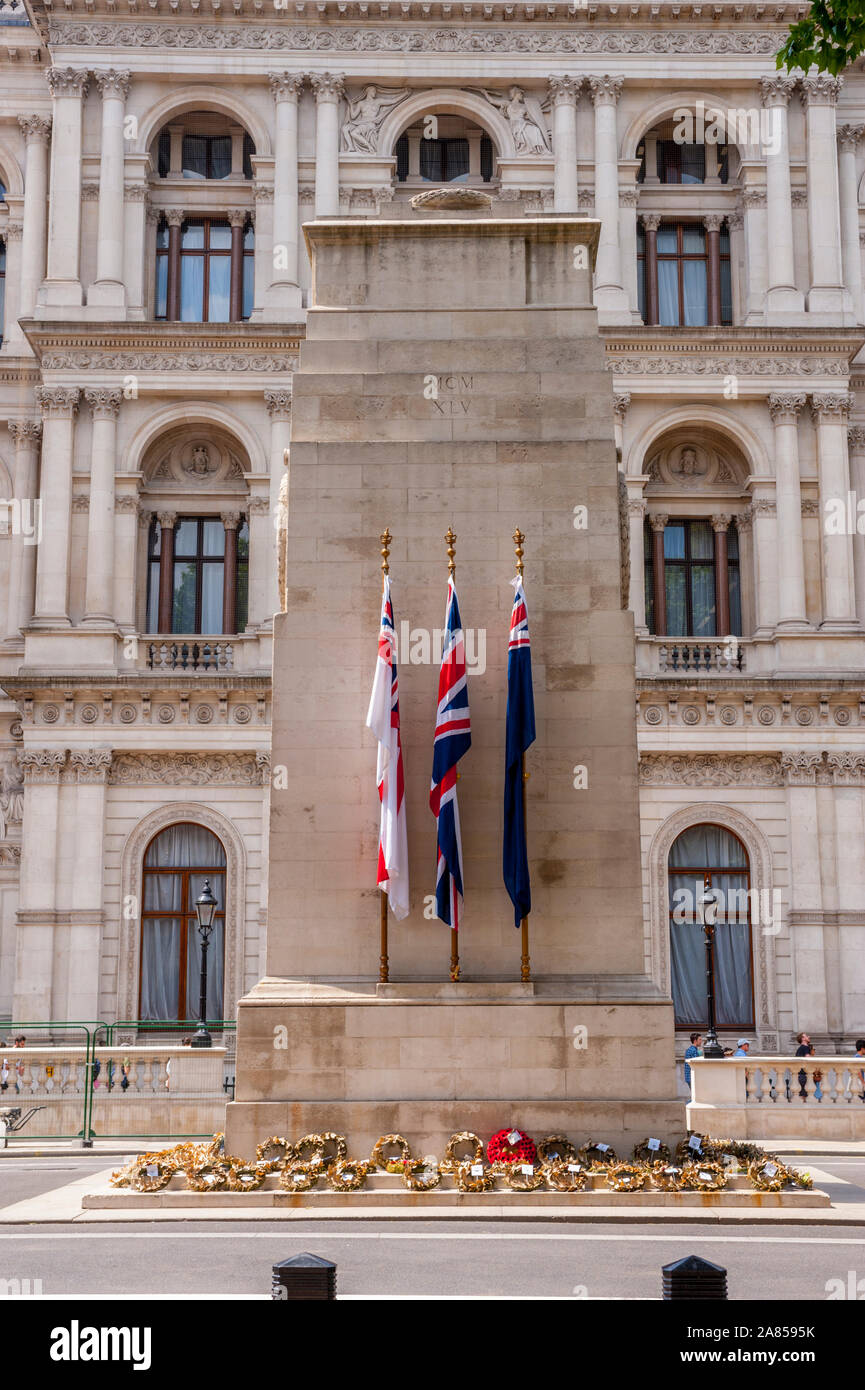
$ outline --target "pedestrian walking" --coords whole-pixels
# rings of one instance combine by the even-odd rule
[[[684,1054],[684,1076],[686,1084],[690,1090],[692,1073],[689,1064],[690,1059],[703,1056],[702,1046],[703,1038],[701,1032],[692,1032],[690,1035],[690,1043]]]

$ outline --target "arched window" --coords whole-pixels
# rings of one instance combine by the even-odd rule
[[[491,182],[494,172],[494,153],[492,141],[486,131],[461,116],[438,114],[406,129],[397,141],[394,150],[397,162],[397,182],[468,183]],[[431,127],[426,122],[431,119],[435,122]]]
[[[218,112],[192,111],[173,119],[161,130],[155,141],[155,162],[159,179],[178,177],[200,181],[222,181],[233,177],[251,179],[253,174],[251,161],[255,153],[255,145],[250,135]]]
[[[226,856],[221,841],[206,828],[190,823],[179,823],[166,828],[151,841],[144,856],[141,932],[139,1017],[143,1020],[185,1021],[197,1017],[201,960],[201,947],[194,904],[208,878],[218,905],[208,951],[207,1010],[210,1019],[221,1019],[223,1008]]]
[[[704,132],[708,136],[712,127],[703,124],[702,130],[697,120],[677,121],[670,119],[658,124],[644,135],[637,149],[641,163],[637,178],[640,183],[699,185],[707,182],[727,184],[729,175],[729,147],[724,141],[695,138]]]
[[[732,1029],[752,1029],[754,1022],[749,859],[740,839],[724,828],[710,823],[692,826],[677,837],[670,850],[668,864],[670,940],[673,995],[676,1027],[705,1027],[708,1022],[706,942],[699,919],[701,896],[709,889],[719,904],[714,939],[714,989],[717,1026]]]

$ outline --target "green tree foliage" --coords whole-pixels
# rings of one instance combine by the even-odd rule
[[[791,27],[789,36],[777,56],[777,66],[790,70],[800,69],[806,72],[813,66],[836,76],[865,50],[865,0],[813,0],[808,16]]]

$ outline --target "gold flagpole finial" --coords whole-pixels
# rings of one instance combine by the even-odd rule
[[[525,540],[525,536],[517,526],[513,535],[517,562],[516,567],[518,575],[522,578],[523,574],[523,543]]]
[[[448,531],[445,536],[447,544],[448,566],[448,573],[451,578],[455,575],[455,543],[457,536],[449,525]]]
[[[384,531],[380,537],[382,558],[381,567],[383,575],[389,575],[389,554],[391,539],[391,534],[388,527]]]

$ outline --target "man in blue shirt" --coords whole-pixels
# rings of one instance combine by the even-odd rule
[[[685,1060],[684,1071],[685,1081],[689,1088],[691,1084],[691,1069],[688,1063],[689,1059],[702,1056],[702,1034],[698,1032],[692,1032],[690,1035],[690,1045],[685,1051],[684,1056]]]
[[[737,1048],[733,1055],[736,1058],[749,1056],[750,1041],[745,1038],[740,1038],[738,1041]]]

